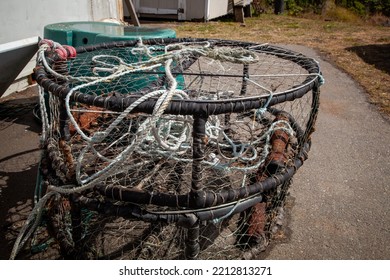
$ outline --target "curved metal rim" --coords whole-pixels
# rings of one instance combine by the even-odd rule
[[[261,53],[265,53],[274,55],[278,57],[293,61],[308,71],[308,76],[303,83],[283,92],[275,93],[270,101],[269,106],[299,98],[303,96],[320,83],[320,69],[318,63],[313,59],[307,57],[299,53],[282,48],[266,44],[261,45],[247,42],[209,39],[187,38],[157,38],[142,41],[144,44],[149,45],[207,41],[216,46],[224,46],[233,45],[243,47]],[[220,100],[173,100],[164,113],[170,114],[187,115],[197,114],[208,115],[237,112],[260,108],[265,104],[270,95],[262,95],[251,97],[241,97],[232,99]],[[117,111],[122,111],[139,98],[135,96],[121,97],[112,98],[112,97],[93,96],[79,92],[73,92],[70,100]],[[64,99],[71,89],[65,85],[59,85],[48,78],[48,74],[45,69],[40,64],[35,68],[36,78],[39,84],[46,90]],[[136,46],[137,41],[122,41],[75,48],[79,54],[98,50]],[[133,112],[151,113],[158,98],[153,98],[140,104]]]

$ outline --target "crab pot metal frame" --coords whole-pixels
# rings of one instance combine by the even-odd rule
[[[181,227],[187,228],[186,258],[195,259],[199,255],[200,249],[199,240],[201,223],[242,212],[264,200],[263,194],[289,181],[307,158],[311,143],[311,138],[318,112],[321,79],[319,66],[315,61],[300,54],[281,48],[270,45],[259,45],[252,43],[222,40],[208,40],[212,46],[236,46],[254,51],[271,53],[275,56],[298,64],[309,73],[307,77],[299,87],[289,89],[280,94],[275,94],[271,99],[267,96],[250,96],[246,98],[248,69],[251,65],[244,65],[242,72],[242,84],[239,98],[218,101],[173,99],[163,114],[192,116],[192,174],[190,191],[184,194],[173,194],[155,191],[150,192],[135,190],[97,183],[92,190],[109,199],[105,201],[89,196],[84,192],[76,193],[69,196],[71,202],[72,232],[75,248],[82,239],[80,214],[83,208],[107,215],[119,216],[124,218],[152,222],[174,223]],[[281,112],[273,106],[281,103],[298,99],[307,94],[313,94],[310,115],[304,131],[291,115],[285,113],[298,138],[299,148],[290,166],[276,172],[267,178],[246,184],[240,188],[211,191],[204,188],[202,161],[205,157],[205,150],[207,143],[206,124],[210,116],[220,115],[228,118],[231,113],[243,114],[267,106],[267,111],[274,115]],[[80,91],[74,91],[70,97],[70,101],[102,108],[109,111],[122,112],[138,99],[132,95],[100,96],[86,94]],[[55,96],[63,101],[72,87],[65,81],[53,77],[42,64],[38,63],[35,69],[36,80],[46,93]],[[76,48],[78,54],[100,50],[138,46],[136,41],[126,41]],[[52,169],[62,170],[65,175],[69,168],[62,157],[46,144],[47,153],[52,165]],[[64,105],[60,105],[60,139],[67,141],[69,137],[69,121]],[[161,44],[192,43],[200,42],[204,39],[158,39],[144,40],[143,44],[150,46]],[[148,99],[134,109],[133,113],[152,114],[158,99]],[[66,63],[54,55],[49,60],[52,68],[66,74]],[[141,205],[153,205],[169,207],[176,210],[156,212],[145,210]],[[159,79],[152,83],[159,84],[166,78],[162,72]],[[175,75],[186,75],[178,69],[173,69]],[[187,61],[188,65],[183,65],[184,69],[190,67],[195,61]],[[111,201],[121,201],[123,203],[117,204]]]

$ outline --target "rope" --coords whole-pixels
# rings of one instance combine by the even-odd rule
[[[25,224],[21,230],[15,242],[10,256],[10,260],[14,260],[19,252],[26,242],[34,232],[40,223],[44,208],[43,208],[47,202],[52,196],[57,194],[53,192],[49,192],[40,199],[31,212]]]
[[[251,144],[240,144],[236,145],[230,138],[230,143],[233,151],[236,150],[235,157],[229,158],[231,163],[238,161],[236,160],[249,161],[256,159],[258,160],[255,163],[249,164],[243,167],[237,166],[232,166],[229,163],[225,164],[221,164],[215,162],[218,161],[214,159],[213,162],[204,161],[205,164],[215,167],[216,169],[220,169],[226,172],[231,172],[236,171],[247,172],[252,170],[256,170],[264,163],[267,158],[271,148],[271,137],[275,131],[280,130],[284,131],[291,137],[295,135],[295,133],[290,124],[287,121],[282,120],[273,122],[266,132],[264,134]],[[264,147],[261,154],[257,157],[247,158],[242,155],[247,151],[242,148],[246,146],[254,151],[255,150],[254,146],[262,141],[265,141]],[[240,150],[237,154],[237,148],[241,146]],[[222,157],[223,155],[221,152],[220,154]]]
[[[191,133],[191,121],[188,117],[184,125],[174,121],[165,122],[162,116],[173,98],[189,99],[184,91],[177,89],[177,82],[171,72],[172,62],[179,57],[195,53],[203,55],[218,60],[244,64],[252,63],[258,60],[257,56],[254,52],[240,48],[235,49],[224,47],[212,49],[208,42],[171,44],[165,47],[163,54],[151,57],[152,52],[157,50],[143,45],[141,39],[133,53],[144,53],[150,58],[146,61],[131,63],[126,63],[119,57],[108,55],[97,55],[92,58],[94,65],[93,73],[97,75],[102,72],[110,73],[108,76],[102,77],[75,78],[71,76],[64,76],[55,72],[48,66],[44,54],[51,46],[45,44],[41,45],[39,58],[53,75],[69,81],[74,80],[78,81],[87,80],[89,81],[74,87],[69,91],[65,99],[65,106],[70,121],[80,136],[88,144],[81,150],[76,163],[76,178],[81,187],[56,187],[52,186],[51,190],[60,193],[70,193],[83,191],[92,187],[94,182],[108,177],[115,173],[117,168],[135,151],[142,152],[143,142],[154,139],[157,143],[156,152],[162,155],[172,157],[172,154],[166,152],[184,152],[191,147],[190,141]],[[165,90],[159,90],[148,93],[142,96],[122,112],[105,130],[97,132],[90,137],[85,134],[71,113],[71,104],[70,100],[72,95],[83,88],[90,87],[108,81],[112,81],[126,75],[138,72],[152,70],[161,67],[164,61],[165,73],[169,88]],[[158,97],[151,117],[141,123],[130,144],[113,159],[108,159],[95,149],[94,145],[102,143],[123,120],[140,104],[153,97]],[[247,162],[257,159],[257,153],[253,145],[262,140],[266,137],[268,142],[272,131],[268,131],[255,143],[236,144],[220,129],[217,116],[213,125],[208,122],[207,124],[211,139],[217,139],[215,132],[222,134],[228,145],[232,148],[233,157],[228,160],[241,160]],[[83,161],[88,152],[92,152],[96,156],[109,164],[104,168],[87,178],[82,173]],[[258,167],[265,159],[268,152],[264,154],[259,162],[251,167],[240,168],[224,166],[207,161],[203,163],[220,168],[231,170],[251,170]],[[176,137],[170,133],[175,127]],[[246,158],[245,153],[253,154]],[[269,129],[274,129],[274,125]]]
[[[41,142],[41,144],[45,143],[45,142],[47,139],[47,131],[49,128],[49,124],[48,115],[46,109],[45,99],[44,92],[43,88],[40,86],[38,86],[39,105],[40,107],[40,116],[42,123]]]
[[[218,218],[213,219],[212,221],[214,224],[218,224],[219,223],[233,214],[242,201],[246,200],[244,199],[240,199],[242,200],[237,200],[237,201],[234,205],[230,211],[223,216]],[[242,181],[241,186],[242,187],[244,187],[246,183],[247,175],[245,174]]]
[[[188,42],[166,45],[161,55],[162,48],[145,46],[140,38],[137,47],[132,49],[132,54],[145,54],[149,60],[132,63],[127,63],[119,57],[110,55],[97,55],[92,58],[94,65],[92,72],[95,76],[104,71],[110,75],[103,77],[81,77],[64,76],[53,71],[45,60],[45,52],[51,49],[61,48],[61,46],[45,42],[41,44],[38,58],[52,74],[69,81],[75,80],[77,81],[86,80],[90,81],[74,87],[69,91],[65,99],[65,105],[69,119],[77,132],[87,144],[81,151],[76,161],[76,177],[79,184],[85,189],[86,184],[93,182],[98,178],[107,177],[115,173],[115,167],[119,167],[134,151],[142,153],[145,146],[151,142],[155,152],[163,156],[171,157],[183,153],[191,147],[191,120],[188,116],[185,122],[170,120],[166,122],[163,114],[173,98],[189,99],[184,91],[177,89],[177,82],[171,71],[172,63],[181,57],[195,54],[202,55],[220,61],[227,61],[233,63],[247,64],[257,62],[258,58],[255,52],[249,49],[224,47],[210,48],[210,43],[206,41],[194,43]],[[165,73],[168,84],[168,89],[155,91],[145,94],[127,108],[104,130],[95,133],[91,136],[87,136],[81,128],[71,113],[71,106],[70,99],[74,92],[108,81],[113,81],[125,75],[145,71],[151,71],[164,65]],[[205,164],[230,171],[235,170],[249,171],[259,167],[264,161],[268,153],[270,137],[275,128],[275,124],[271,125],[270,129],[257,140],[252,143],[235,143],[221,128],[217,117],[211,118],[206,125],[206,130],[211,141],[221,146],[231,147],[233,157],[227,157],[220,152],[221,157],[231,162],[239,160],[247,163],[246,167],[229,167],[230,164],[215,163],[219,159],[215,158],[211,162],[204,160]],[[152,115],[140,124],[130,144],[113,159],[107,158],[95,149],[95,145],[102,143],[123,120],[140,104],[154,97],[158,97]],[[90,152],[109,165],[87,178],[81,173],[85,156]],[[269,97],[265,105],[257,110],[257,114],[261,115],[265,112],[273,96],[272,91],[248,78],[244,79],[269,92]],[[254,146],[265,139],[266,143],[260,158]],[[286,123],[288,133],[293,134],[291,127]],[[218,141],[220,134],[224,140],[224,144]],[[253,165],[248,164],[258,158],[260,159]],[[159,53],[153,57],[154,52]],[[81,189],[76,187],[75,191]]]
[[[174,124],[170,122],[162,126],[158,124],[164,112],[174,97],[183,98],[188,98],[187,94],[183,91],[177,89],[177,82],[171,72],[171,66],[174,59],[189,54],[198,53],[213,58],[236,63],[252,63],[256,61],[257,57],[254,52],[242,49],[236,50],[229,48],[210,49],[208,42],[199,44],[201,46],[194,46],[183,43],[166,46],[164,54],[151,57],[151,49],[144,46],[141,39],[135,52],[143,52],[151,58],[147,61],[128,64],[118,57],[103,55],[95,56],[92,60],[97,65],[93,70],[95,74],[102,71],[111,73],[109,76],[94,80],[88,83],[77,86],[70,90],[65,99],[66,108],[71,122],[78,133],[88,144],[81,152],[76,165],[76,177],[79,184],[83,185],[111,170],[123,162],[145,139],[150,139],[151,134],[158,144],[160,149],[167,151],[175,152],[183,148],[188,149],[190,145],[184,143],[189,143],[190,133],[190,128],[188,124],[182,127],[179,137],[165,133],[164,138],[161,132],[166,131],[170,131]],[[109,126],[105,131],[97,132],[91,137],[87,136],[81,129],[71,113],[70,98],[73,93],[83,88],[95,85],[108,80],[114,80],[121,76],[139,71],[152,70],[161,66],[165,60],[165,71],[169,86],[168,90],[160,90],[149,93],[141,97],[131,105],[118,117]],[[113,160],[109,160],[100,155],[93,147],[93,144],[101,143],[105,138],[109,136],[114,128],[140,104],[145,101],[156,96],[159,96],[154,108],[152,116],[139,126],[140,127],[135,135],[135,140]],[[88,178],[82,180],[81,171],[83,158],[90,150],[101,159],[110,163],[109,165]],[[118,65],[106,62],[109,59],[117,63]]]
[[[76,170],[77,179],[80,184],[84,184],[98,177],[102,174],[108,172],[113,168],[123,162],[127,157],[141,141],[147,137],[147,133],[152,132],[160,145],[164,148],[172,150],[177,150],[183,141],[189,137],[180,137],[178,143],[171,147],[166,142],[162,141],[156,128],[156,124],[174,96],[186,97],[187,95],[182,91],[176,89],[177,83],[170,71],[172,61],[170,58],[166,63],[165,67],[167,77],[170,83],[170,88],[167,90],[160,90],[149,93],[140,98],[123,111],[123,113],[113,121],[105,131],[96,133],[92,137],[88,137],[81,129],[70,112],[70,97],[74,91],[82,87],[80,86],[75,88],[68,93],[65,100],[66,109],[70,118],[70,120],[78,132],[88,144],[81,153],[77,161]],[[101,143],[107,136],[109,136],[114,128],[141,103],[151,98],[160,95],[160,96],[155,106],[153,116],[140,125],[140,128],[135,135],[136,140],[134,140],[128,147],[117,156],[115,160],[110,161],[109,165],[87,179],[81,179],[81,175],[82,160],[89,150],[93,149],[93,144]],[[183,135],[188,135],[188,133],[183,133]],[[95,82],[91,82],[90,84],[95,84]]]

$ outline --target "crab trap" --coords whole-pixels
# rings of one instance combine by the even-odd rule
[[[42,219],[54,243],[58,244],[58,254],[64,258],[101,259],[239,259],[252,258],[265,249],[282,224],[286,199],[293,175],[306,159],[310,148],[319,104],[319,88],[323,82],[318,62],[301,54],[275,46],[235,41],[181,38],[177,39],[157,39],[109,43],[74,49],[45,40],[41,41],[35,74],[41,89],[40,94],[43,154],[40,166],[41,177],[36,192],[36,205],[14,247],[14,256],[33,235],[36,227],[42,227]]]

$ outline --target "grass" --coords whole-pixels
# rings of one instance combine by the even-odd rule
[[[370,45],[381,45],[390,44],[390,27],[375,25],[365,21],[353,19],[335,20],[312,15],[308,17],[295,17],[283,15],[264,14],[258,17],[246,18],[244,27],[239,23],[224,20],[205,23],[188,22],[168,23],[169,27],[175,29],[178,37],[216,38],[275,44],[293,44],[304,45],[315,49],[326,59],[345,71],[365,89],[368,94],[370,102],[376,105],[386,115],[390,116],[390,73],[379,69],[373,65],[366,62],[349,48]],[[377,55],[385,55],[388,64],[386,69],[390,69],[388,55],[377,53]]]

